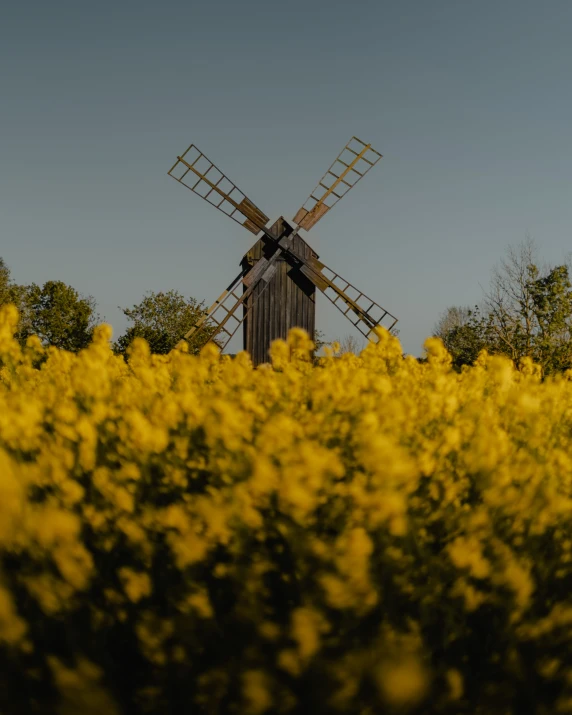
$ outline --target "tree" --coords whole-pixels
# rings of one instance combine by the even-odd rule
[[[19,309],[20,317],[16,337],[22,345],[30,335],[37,335],[45,345],[49,345],[75,352],[87,346],[91,340],[93,329],[98,319],[95,301],[91,296],[83,297],[72,287],[60,281],[48,281],[41,288],[35,284],[27,285],[18,285],[12,280],[10,270],[4,260],[0,257],[0,304],[12,303]]]
[[[316,328],[314,332],[313,340],[315,347],[314,352],[317,353],[325,346],[328,345],[324,332]]]
[[[472,364],[478,356],[479,352],[487,346],[486,331],[483,321],[481,312],[478,306],[473,309],[467,307],[451,306],[441,316],[433,331],[433,335],[440,338],[451,355],[454,367],[458,369],[465,364]]]
[[[11,277],[11,272],[4,260],[0,256],[0,305],[13,304],[19,309],[20,319],[16,335],[17,339],[21,342],[25,341],[23,337],[25,330],[26,323],[25,312],[25,288],[15,284]]]
[[[350,354],[359,355],[364,348],[364,339],[351,334],[347,334],[342,338],[336,341],[339,345],[338,355]]]
[[[543,365],[545,374],[566,370],[572,368],[572,285],[567,265],[553,267],[546,275],[537,277],[531,284],[531,295],[536,329],[533,339],[535,360]]]
[[[433,331],[433,336],[438,337],[445,341],[448,337],[455,329],[463,327],[469,323],[471,318],[472,309],[468,307],[452,306],[446,309],[441,315]]]
[[[489,289],[484,296],[483,313],[486,317],[489,334],[490,351],[503,353],[516,362],[524,356],[532,356],[535,327],[534,307],[532,296],[532,284],[539,274],[537,249],[532,239],[528,237],[516,247],[509,246],[506,255],[493,270]]]
[[[529,357],[542,366],[545,375],[572,367],[572,287],[569,265],[540,266],[536,247],[532,239],[528,238],[516,247],[509,247],[506,255],[493,270],[489,289],[485,292],[482,304],[473,309],[450,307],[435,326],[434,334],[442,339],[453,358],[454,365],[472,364],[480,351],[485,348],[489,353],[506,355],[517,364],[525,357]]]
[[[171,290],[167,292],[151,292],[146,294],[141,302],[131,308],[121,308],[124,314],[132,323],[125,333],[115,343],[115,351],[123,355],[129,346],[136,337],[144,338],[148,343],[152,352],[158,354],[165,354],[172,350],[177,344],[205,313],[204,305],[193,298],[187,299],[177,291]],[[189,346],[191,353],[197,353],[208,340],[214,329],[213,325],[200,332],[198,339],[191,339]]]
[[[35,334],[47,345],[74,352],[84,349],[91,341],[94,328],[99,318],[96,312],[96,303],[92,296],[85,297],[81,295],[72,287],[61,281],[48,281],[41,288],[35,284],[22,288],[20,298],[23,325],[22,338],[26,338],[28,334]]]
[[[10,302],[10,292],[12,283],[10,270],[3,259],[0,256],[0,306]]]

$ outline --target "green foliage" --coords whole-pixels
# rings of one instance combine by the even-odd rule
[[[72,287],[61,281],[47,281],[42,288],[34,284],[27,287],[22,295],[24,312],[23,319],[27,324],[23,333],[38,335],[44,344],[75,352],[84,348],[91,342],[93,330],[98,317],[95,311],[95,300],[91,297],[83,297]]]
[[[313,340],[315,347],[315,353],[317,353],[325,346],[329,344],[327,340],[324,332],[318,329],[315,329],[314,334]]]
[[[17,328],[16,336],[22,345],[29,333],[29,324],[26,297],[27,292],[25,286],[20,286],[15,284],[12,279],[10,270],[4,260],[0,256],[0,306],[7,304],[13,304],[18,307],[20,314],[20,321]]]
[[[572,347],[571,340],[572,318],[572,288],[568,266],[556,266],[545,275],[534,280],[531,285],[531,290],[537,327],[535,339],[535,359],[543,365],[546,373],[558,372],[572,368]]]
[[[20,315],[16,336],[22,346],[31,335],[37,335],[45,346],[52,346],[74,352],[81,350],[91,342],[94,327],[98,319],[94,298],[81,296],[74,288],[60,281],[48,281],[41,287],[35,284],[19,285],[12,280],[10,271],[4,260],[0,258],[0,305],[11,303],[17,305]],[[153,353],[164,354],[170,352],[204,313],[204,306],[193,298],[187,299],[175,290],[166,292],[148,293],[139,304],[122,310],[132,324],[114,345],[115,351],[123,355],[136,337],[144,338],[148,342]],[[213,326],[208,326],[189,346],[191,353],[198,353],[213,333]]]
[[[486,330],[478,306],[473,310],[463,307],[454,306],[447,309],[435,329],[434,335],[441,338],[452,358],[454,368],[458,370],[463,365],[469,365],[474,363],[480,351],[487,347]]]
[[[0,256],[0,305],[2,305],[10,302],[10,298],[11,278],[10,270],[3,259]]]
[[[572,286],[568,264],[540,268],[533,242],[527,239],[517,248],[509,248],[507,256],[493,272],[490,287],[481,305],[473,309],[455,306],[448,308],[435,326],[434,335],[441,338],[453,358],[453,364],[458,370],[464,365],[473,364],[480,351],[486,349],[489,353],[505,355],[518,364],[525,358],[530,358],[542,366],[545,376],[572,368]]]
[[[132,323],[125,333],[116,342],[114,347],[117,353],[124,354],[135,338],[144,338],[149,344],[152,353],[159,354],[167,354],[183,339],[185,335],[205,313],[204,305],[193,298],[187,299],[177,291],[172,290],[165,292],[150,292],[145,295],[142,301],[131,308],[121,308],[124,314]],[[209,327],[200,332],[198,339],[191,339],[189,346],[189,352],[197,354],[213,333],[214,328]]]
[[[31,335],[37,335],[45,345],[57,347],[68,351],[77,352],[88,345],[92,337],[93,328],[97,321],[96,306],[94,298],[81,296],[74,288],[60,281],[48,281],[40,288],[37,284],[19,285],[12,280],[10,271],[4,260],[0,258],[0,305],[11,303],[18,308],[20,315],[16,336],[22,346]]]

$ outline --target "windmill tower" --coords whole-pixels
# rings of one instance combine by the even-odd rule
[[[381,154],[354,136],[338,156],[290,223],[282,216],[268,228],[269,218],[228,179],[205,155],[192,145],[178,158],[168,174],[259,238],[242,259],[240,273],[185,336],[189,339],[208,326],[211,340],[216,337],[223,349],[244,323],[243,343],[256,365],[268,360],[268,350],[273,339],[285,338],[291,327],[302,327],[313,338],[315,327],[315,297],[317,288],[339,309],[366,338],[371,339],[374,328],[381,324],[390,330],[398,320],[386,310],[325,265],[300,234],[301,229],[308,231],[381,159]]]

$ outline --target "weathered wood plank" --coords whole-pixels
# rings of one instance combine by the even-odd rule
[[[285,338],[292,327],[301,327],[313,337],[315,326],[315,287],[299,269],[295,269],[281,256],[275,258],[276,269],[262,295],[260,295],[261,286],[257,286],[252,295],[246,300],[245,311],[250,308],[250,301],[255,300],[252,308],[245,319],[243,344],[256,365],[269,360],[268,350],[272,341],[279,338]],[[243,258],[242,266],[250,265],[275,252],[262,238],[249,251]],[[306,242],[300,236],[294,236],[291,247],[294,253],[312,259],[313,265],[320,265],[317,256]],[[281,217],[269,230],[278,237],[284,232],[284,221]]]

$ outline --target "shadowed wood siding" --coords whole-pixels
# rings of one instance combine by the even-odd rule
[[[250,301],[255,301],[244,322],[244,349],[249,352],[255,365],[269,361],[268,350],[272,341],[279,338],[286,338],[289,329],[293,327],[304,328],[313,339],[315,327],[315,287],[307,278],[282,258],[278,258],[276,271],[265,290],[260,294],[261,287],[257,287],[246,301],[244,310],[245,314],[251,305]],[[274,252],[266,246],[260,239],[243,258],[241,266],[254,265],[263,254],[268,256]],[[297,235],[293,243],[293,248],[306,257],[317,256],[306,242]],[[293,230],[281,217],[270,229],[274,235],[279,236],[286,230],[288,234]]]

